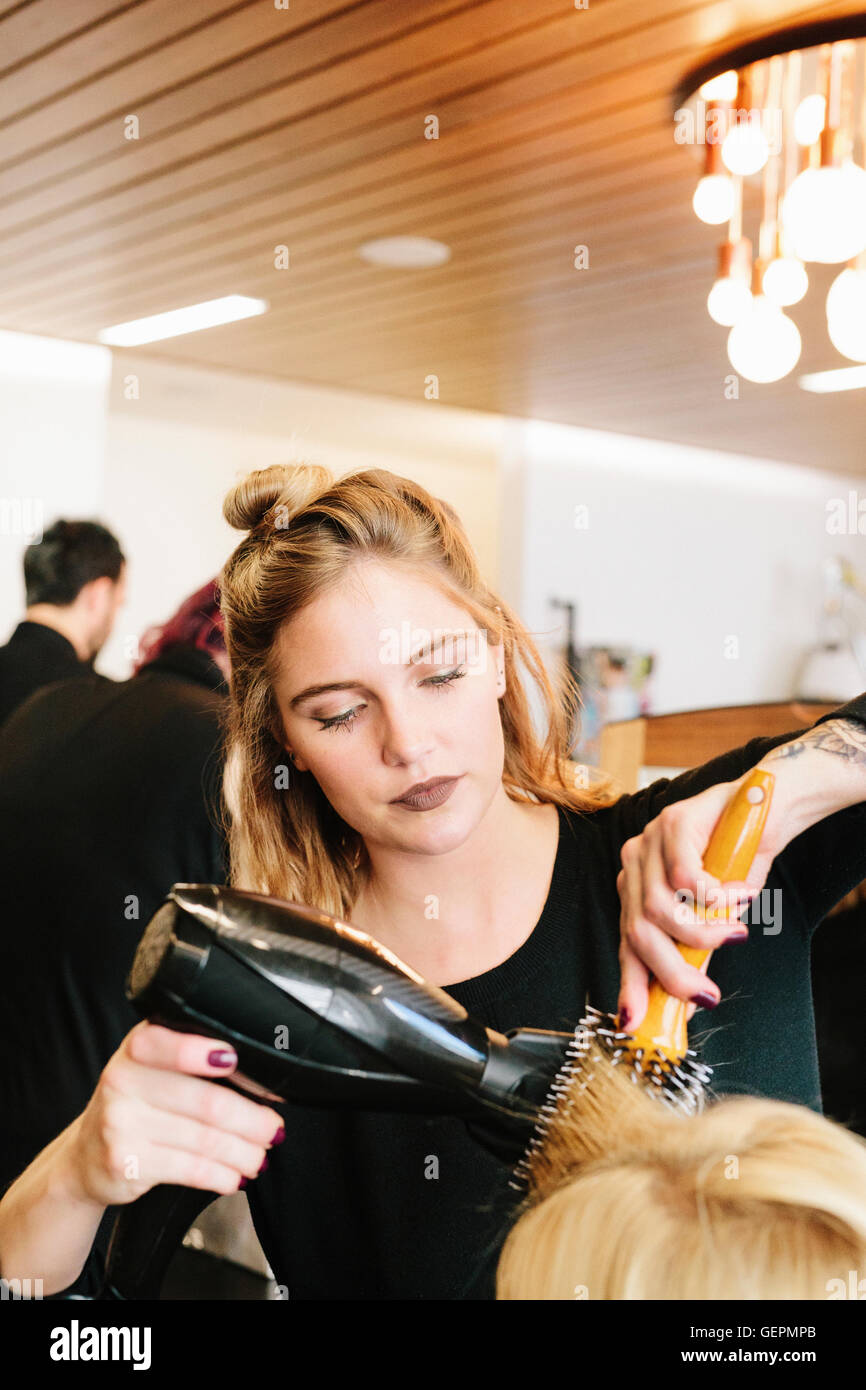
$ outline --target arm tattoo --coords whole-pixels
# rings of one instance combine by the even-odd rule
[[[818,749],[840,756],[846,761],[866,766],[866,726],[856,721],[842,718],[828,721],[809,730],[795,740],[778,746],[771,750],[761,761],[765,762],[775,759],[795,757],[812,749]]]

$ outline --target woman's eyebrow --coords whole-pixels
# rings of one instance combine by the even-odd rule
[[[303,701],[314,696],[333,690],[357,689],[363,683],[352,681],[310,686],[291,699],[289,703],[290,708],[294,708]]]
[[[405,664],[407,668],[412,665],[420,663],[430,654],[432,649],[437,648],[445,641],[452,642],[457,638],[468,637],[473,634],[468,630],[448,630],[446,635],[427,639],[414,651]],[[289,707],[293,709],[303,701],[329,691],[345,690],[362,688],[365,682],[357,680],[348,680],[339,682],[314,685],[306,688],[290,700]]]

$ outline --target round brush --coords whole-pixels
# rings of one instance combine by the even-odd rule
[[[688,1044],[686,1002],[667,993],[658,980],[651,980],[647,1010],[640,1024],[630,1031],[621,1027],[617,1016],[588,1006],[571,1039],[563,1062],[540,1110],[533,1136],[512,1174],[510,1186],[522,1191],[529,1182],[534,1158],[543,1145],[553,1119],[565,1107],[570,1108],[591,1083],[598,1067],[607,1064],[626,1068],[632,1080],[681,1114],[690,1115],[702,1111],[713,1071]],[[716,823],[702,861],[704,869],[721,882],[746,881],[764,829],[775,780],[773,774],[756,768],[742,781]],[[713,951],[677,944],[681,955],[690,964],[703,970]],[[708,923],[731,918],[728,907],[708,908],[696,902],[695,914]]]

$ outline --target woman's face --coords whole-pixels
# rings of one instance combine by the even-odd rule
[[[275,693],[285,728],[285,746],[295,754],[295,768],[312,774],[336,812],[370,844],[425,853],[442,853],[462,843],[478,823],[501,784],[505,748],[497,700],[505,689],[503,647],[490,645],[471,617],[437,588],[406,571],[376,560],[354,566],[339,587],[315,600],[280,630],[276,644],[278,672]],[[457,778],[447,799],[417,811],[396,802],[416,784],[446,777]]]

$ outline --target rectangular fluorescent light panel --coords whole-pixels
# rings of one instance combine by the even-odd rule
[[[826,393],[857,389],[866,387],[866,364],[862,365],[831,370],[799,376],[799,384],[803,389],[817,393]]]
[[[113,346],[134,346],[165,339],[240,320],[265,313],[268,309],[268,301],[241,295],[230,295],[223,297],[113,326],[100,331],[98,335],[100,342]]]

